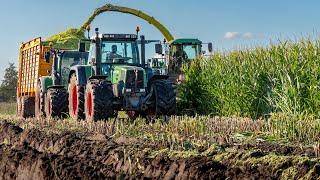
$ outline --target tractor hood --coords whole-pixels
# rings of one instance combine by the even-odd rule
[[[144,71],[145,70],[141,67],[136,66],[124,65],[113,65],[114,69],[125,70],[140,70]]]
[[[113,65],[111,70],[110,79],[114,85],[114,91],[116,96],[122,96],[126,91],[131,92],[145,92],[145,88],[147,87],[147,83],[145,70],[142,68],[137,66],[121,65]]]

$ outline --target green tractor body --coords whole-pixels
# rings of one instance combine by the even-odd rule
[[[85,118],[89,120],[98,120],[105,119],[116,116],[118,111],[126,111],[130,118],[135,118],[139,115],[149,117],[153,116],[172,115],[175,113],[175,104],[176,100],[174,87],[172,82],[168,80],[168,76],[164,75],[157,75],[153,74],[151,69],[146,66],[144,48],[145,43],[140,43],[136,34],[99,34],[98,32],[91,42],[88,61],[86,65],[79,65],[71,67],[69,78],[69,112],[71,116],[76,119],[80,119]],[[83,114],[79,114],[79,102],[84,101]],[[139,46],[141,44],[141,57],[140,59]],[[78,98],[78,100],[73,101],[74,98]],[[84,94],[82,100],[81,95]]]
[[[42,76],[39,81],[41,81],[42,87],[45,93],[47,89],[52,86],[62,86],[67,87],[68,85],[69,76],[71,67],[77,65],[84,65],[87,63],[88,57],[88,52],[70,51],[62,51],[58,53],[57,58],[57,65],[56,69],[52,69],[58,74],[59,83],[54,84],[54,79],[53,75],[49,76]]]
[[[63,51],[53,50],[46,56],[47,60],[49,60],[51,56],[53,60],[53,65],[51,71],[50,76],[43,76],[39,78],[38,85],[36,93],[35,102],[35,116],[38,118],[45,116],[49,118],[58,117],[66,117],[68,110],[68,83],[70,71],[71,67],[82,64],[86,64],[88,59],[88,52],[82,51],[77,51],[65,50]]]

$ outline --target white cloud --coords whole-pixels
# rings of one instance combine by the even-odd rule
[[[233,39],[238,38],[242,35],[238,32],[226,32],[224,36],[225,39]]]
[[[251,39],[260,38],[264,37],[264,36],[260,34],[261,35],[257,35],[251,32],[239,33],[241,32],[226,32],[224,36],[225,39]]]

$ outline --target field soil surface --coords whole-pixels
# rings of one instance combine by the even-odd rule
[[[227,144],[213,145],[207,148],[190,151],[180,151],[165,147],[155,141],[148,141],[136,138],[121,136],[112,136],[91,132],[85,132],[65,131],[57,133],[42,131],[36,128],[22,128],[5,120],[0,122],[0,179],[105,179],[112,178],[135,179],[246,179],[320,179],[320,160],[312,147],[288,146],[264,142],[259,142],[252,144]]]

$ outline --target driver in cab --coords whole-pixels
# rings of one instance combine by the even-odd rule
[[[117,45],[112,45],[111,47],[111,51],[109,55],[108,54],[108,59],[109,59],[116,63],[117,62],[120,60],[118,59],[123,57],[117,53]]]

